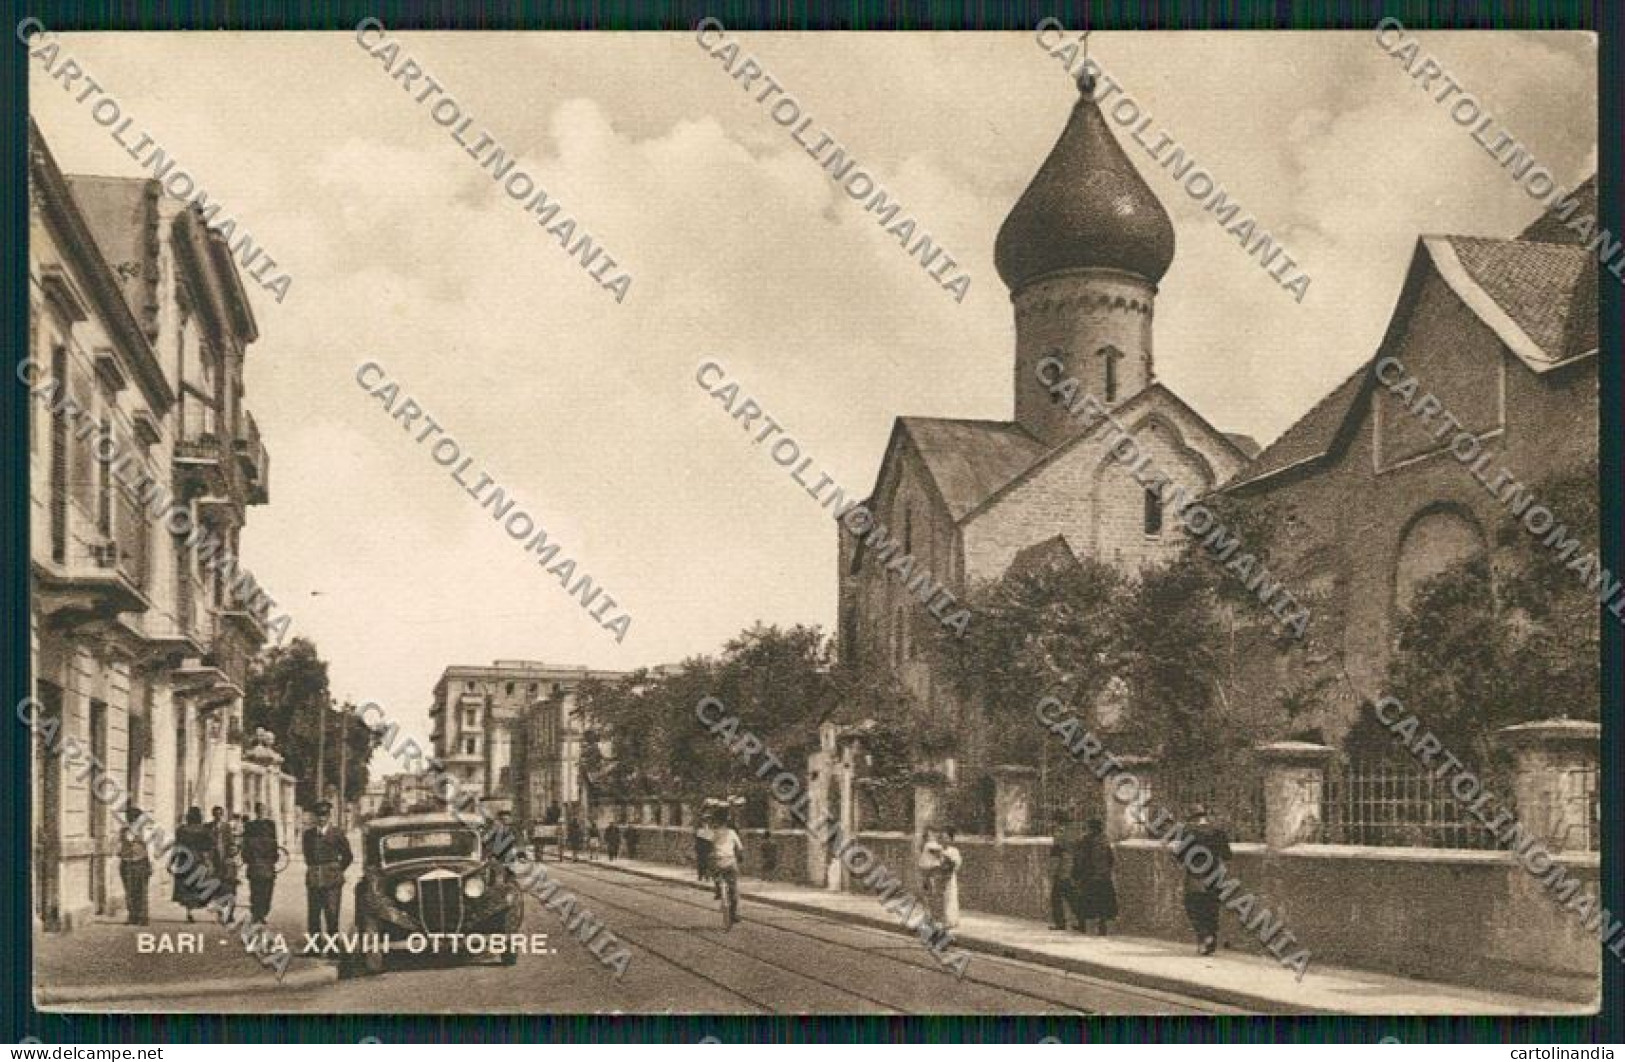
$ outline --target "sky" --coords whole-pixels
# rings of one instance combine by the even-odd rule
[[[350,33],[62,34],[63,49],[238,222],[292,280],[283,299],[248,283],[261,336],[247,354],[246,394],[271,454],[270,503],[250,510],[241,554],[292,624],[328,658],[335,696],[377,701],[404,730],[426,739],[432,686],[445,666],[517,658],[625,670],[712,652],[751,623],[835,625],[836,533],[828,514],[694,382],[697,365],[713,359],[838,483],[867,493],[897,415],[1009,419],[1013,404],[1013,318],[992,260],[996,230],[1060,134],[1076,95],[1069,72],[1027,33],[729,34],[953,256],[972,281],[961,303],[927,276],[691,34],[409,33],[390,36],[455,99],[476,132],[487,129],[607,253],[633,281],[619,303],[511,198]],[[1156,373],[1218,428],[1270,441],[1368,357],[1382,336],[1419,234],[1515,235],[1539,206],[1367,32],[1199,33],[1093,33],[1089,54],[1295,258],[1312,283],[1300,304],[1135,144],[1125,148],[1173,218],[1178,250],[1156,298]],[[1589,33],[1419,33],[1420,45],[1568,188],[1595,170],[1596,47]],[[443,426],[472,464],[504,487],[615,601],[632,622],[620,642],[580,607],[354,379],[369,359]],[[142,167],[71,94],[34,63],[30,108],[65,172],[141,176]]]

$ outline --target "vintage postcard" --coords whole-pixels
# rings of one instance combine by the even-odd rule
[[[13,371],[29,407],[31,690],[16,712],[31,741],[33,981],[40,1009],[75,1012],[832,1015],[1593,1014],[1625,930],[1601,897],[1599,646],[1625,609],[1598,542],[1599,292],[1625,282],[1625,248],[1598,216],[1597,37],[1589,32],[1423,32],[1394,19],[1342,32],[1093,32],[1049,18],[1020,33],[747,32],[710,17],[681,32],[404,32],[371,17],[342,32],[67,32],[35,17],[16,27],[29,61],[29,349]]]

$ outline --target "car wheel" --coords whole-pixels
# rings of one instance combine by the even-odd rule
[[[386,955],[381,951],[375,950],[367,950],[362,952],[362,966],[366,974],[370,976],[380,975],[384,972]],[[358,931],[363,934],[376,933],[380,931],[376,920],[366,916],[358,919]]]

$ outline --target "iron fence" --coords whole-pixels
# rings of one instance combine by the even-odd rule
[[[1259,842],[1264,841],[1266,817],[1262,774],[1249,764],[1240,766],[1181,772],[1159,772],[1152,783],[1148,810],[1154,815],[1159,807],[1184,822],[1198,805],[1205,808],[1211,820],[1224,828],[1232,841]]]
[[[1495,851],[1505,845],[1469,808],[1469,804],[1458,799],[1446,780],[1417,767],[1387,764],[1375,767],[1355,767],[1327,772],[1322,803],[1322,842],[1383,847],[1429,847]],[[1507,792],[1500,808],[1510,807],[1511,793]]]

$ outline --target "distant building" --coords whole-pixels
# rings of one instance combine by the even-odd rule
[[[585,725],[575,712],[575,690],[587,678],[615,681],[624,673],[560,666],[534,661],[498,660],[491,666],[449,666],[435,685],[431,717],[431,736],[436,757],[464,791],[480,795],[489,808],[513,810],[521,821],[543,818],[549,805],[566,809],[583,799],[579,766]]]
[[[374,781],[369,783],[367,787],[355,800],[355,817],[359,822],[377,816],[386,803],[387,799],[387,790],[382,781]]]
[[[409,812],[442,808],[445,803],[441,789],[437,784],[440,774],[431,768],[420,772],[389,775],[380,780],[384,790],[381,812],[393,814],[404,814]]]

